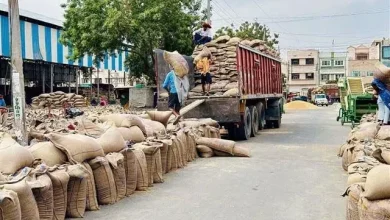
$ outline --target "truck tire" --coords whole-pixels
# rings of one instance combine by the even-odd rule
[[[280,111],[280,114],[278,120],[273,121],[273,124],[274,128],[280,128],[281,126],[282,111]],[[281,106],[278,107],[281,109]]]
[[[251,136],[254,137],[256,136],[259,130],[259,120],[260,122],[259,116],[259,112],[256,106],[250,106],[249,109],[251,114],[252,124],[252,131]]]
[[[246,107],[244,115],[243,121],[239,128],[237,128],[237,138],[241,140],[249,140],[251,136],[252,130],[252,124],[251,115],[250,111],[248,107]]]
[[[263,103],[259,102],[256,106],[257,109],[259,113],[259,117],[258,130],[262,130],[265,129],[266,125],[265,115],[265,111]]]

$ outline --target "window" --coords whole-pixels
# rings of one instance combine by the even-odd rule
[[[314,58],[307,58],[306,61],[306,65],[314,65]]]
[[[83,78],[82,82],[85,83],[89,83],[90,79],[88,78]]]
[[[374,76],[374,72],[372,71],[368,71],[367,74],[367,76]]]
[[[300,78],[300,74],[298,73],[292,73],[292,77],[291,75],[292,80],[299,80]]]
[[[306,73],[306,79],[308,79],[313,80],[314,78],[314,73]]]
[[[299,65],[299,59],[291,59],[291,64],[294,65]]]
[[[330,66],[331,64],[329,60],[324,60],[321,62],[321,66]]]
[[[95,84],[100,83],[102,83],[102,78],[94,78],[94,82]]]
[[[329,75],[321,75],[321,81],[325,81],[325,82],[329,80]]]
[[[355,77],[360,77],[361,75],[360,76],[360,71],[352,71],[352,76]]]
[[[390,46],[383,46],[382,51],[382,58],[385,59],[390,59]]]
[[[366,53],[362,53],[364,54],[356,54],[356,60],[368,60],[368,54]]]
[[[335,66],[344,66],[344,61],[342,60],[335,60]]]

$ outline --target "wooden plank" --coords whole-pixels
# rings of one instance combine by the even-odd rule
[[[186,106],[180,110],[180,115],[183,115],[200,105],[205,102],[205,99],[199,99],[201,100],[197,100]],[[169,122],[171,122],[176,118],[174,117],[176,116],[172,115],[169,120]]]

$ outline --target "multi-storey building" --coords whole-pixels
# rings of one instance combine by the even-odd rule
[[[289,71],[288,82],[287,84],[289,92],[300,92],[305,91],[310,88],[316,87],[319,83],[318,65],[319,57],[319,50],[294,50],[292,51],[288,51],[287,55],[289,64]]]
[[[332,82],[337,82],[338,79],[345,76],[346,75],[347,59],[347,53],[331,52],[320,52],[319,57],[319,69],[320,77],[319,77],[321,85],[326,84]]]

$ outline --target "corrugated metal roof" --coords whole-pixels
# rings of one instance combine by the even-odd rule
[[[21,9],[19,11],[20,16],[22,16],[36,20],[44,22],[55,25],[61,27],[63,27],[63,21],[52,18],[39,14],[25,10]],[[8,14],[8,5],[6,4],[0,3],[0,11],[7,12]]]

